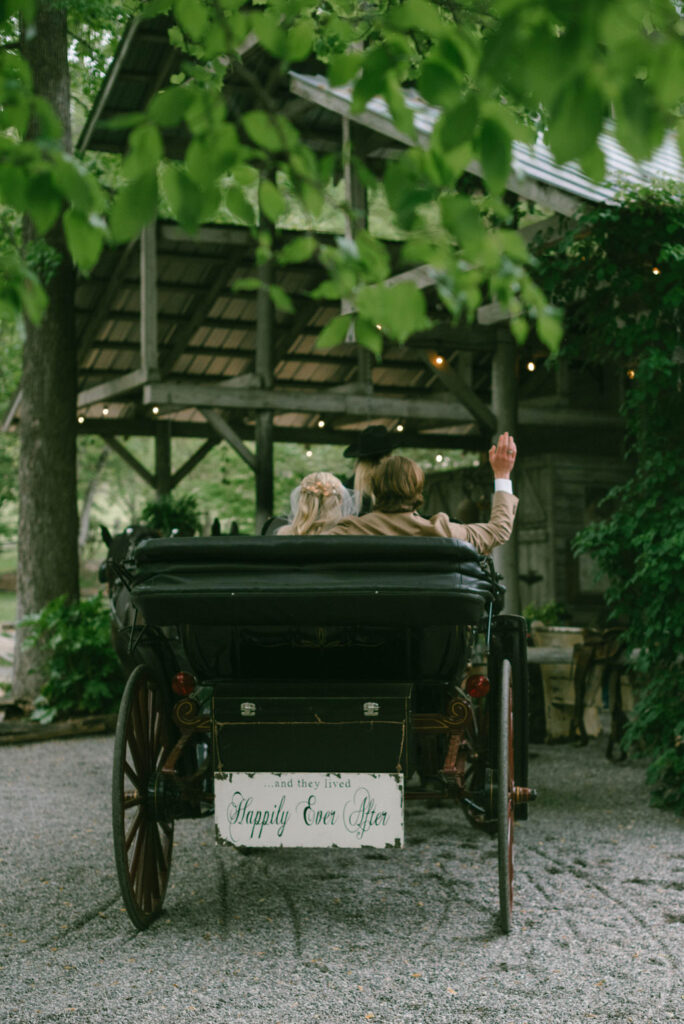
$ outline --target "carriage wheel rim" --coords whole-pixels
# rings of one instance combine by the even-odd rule
[[[499,891],[500,921],[502,929],[506,934],[510,931],[512,922],[514,865],[513,860],[514,818],[514,765],[512,675],[511,661],[504,660],[501,672],[501,684],[499,710],[499,734],[497,748],[498,757],[497,810]]]
[[[161,689],[144,667],[139,667],[131,675],[122,699],[116,733],[113,781],[113,829],[115,857],[121,892],[129,916],[137,928],[144,929],[161,913],[170,871],[173,840],[173,822],[156,821],[149,796],[151,781],[171,749],[170,722]]]

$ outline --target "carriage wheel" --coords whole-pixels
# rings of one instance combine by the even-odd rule
[[[138,929],[145,929],[161,912],[170,870],[173,840],[173,820],[160,813],[158,807],[159,770],[173,745],[172,727],[167,703],[162,690],[145,666],[137,666],[128,680],[121,702],[116,728],[113,775],[113,833],[115,858],[121,893],[130,918]]]
[[[514,821],[514,756],[513,733],[512,670],[510,661],[504,660],[502,664],[499,709],[499,727],[497,749],[498,758],[497,771],[498,868],[499,884],[500,920],[502,931],[507,935],[511,930],[513,895],[513,843]]]

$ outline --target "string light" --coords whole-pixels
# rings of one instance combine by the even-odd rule
[[[77,419],[77,421],[79,424],[83,424],[85,422],[85,418],[83,415],[79,415]]]
[[[380,331],[382,330],[382,325],[378,323],[378,324],[375,325],[377,330]]]
[[[442,454],[438,454],[435,457],[435,461],[438,463],[442,463],[444,458]]]
[[[311,458],[313,456],[313,452],[311,449],[307,449],[305,454],[307,458]]]
[[[440,355],[435,355],[433,359],[433,362],[435,366],[441,367],[444,363],[444,357]]]
[[[156,405],[152,407],[152,411],[153,415],[158,415],[159,411],[160,411],[158,406]]]
[[[102,410],[102,415],[104,416],[108,416],[109,414],[109,407],[105,405]]]
[[[536,368],[536,365],[534,361],[531,360],[527,362],[526,367],[529,372],[534,372]]]
[[[404,425],[400,423],[396,425],[396,431],[400,433],[404,431]]]
[[[318,420],[317,424],[318,428],[323,429],[325,426],[325,420],[321,418],[321,419]]]
[[[636,373],[635,369],[631,368],[630,368],[626,371],[627,373],[627,377],[631,380],[635,379]]]
[[[652,274],[655,276],[659,276],[661,273],[660,267],[654,266],[652,269]]]

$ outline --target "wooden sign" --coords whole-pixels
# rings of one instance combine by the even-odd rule
[[[215,814],[217,842],[246,847],[403,847],[403,774],[337,773],[315,773],[223,772],[215,774]]]

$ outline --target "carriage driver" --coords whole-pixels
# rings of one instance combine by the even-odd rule
[[[517,450],[513,436],[504,431],[487,455],[494,474],[495,488],[490,518],[487,523],[462,524],[451,522],[446,512],[440,512],[427,519],[416,512],[423,499],[424,472],[414,460],[399,456],[389,456],[375,468],[372,482],[375,499],[374,510],[362,516],[348,516],[327,532],[332,535],[377,535],[450,537],[470,542],[481,554],[489,554],[494,547],[504,543],[511,535],[519,498],[513,495],[510,475],[515,462]]]

